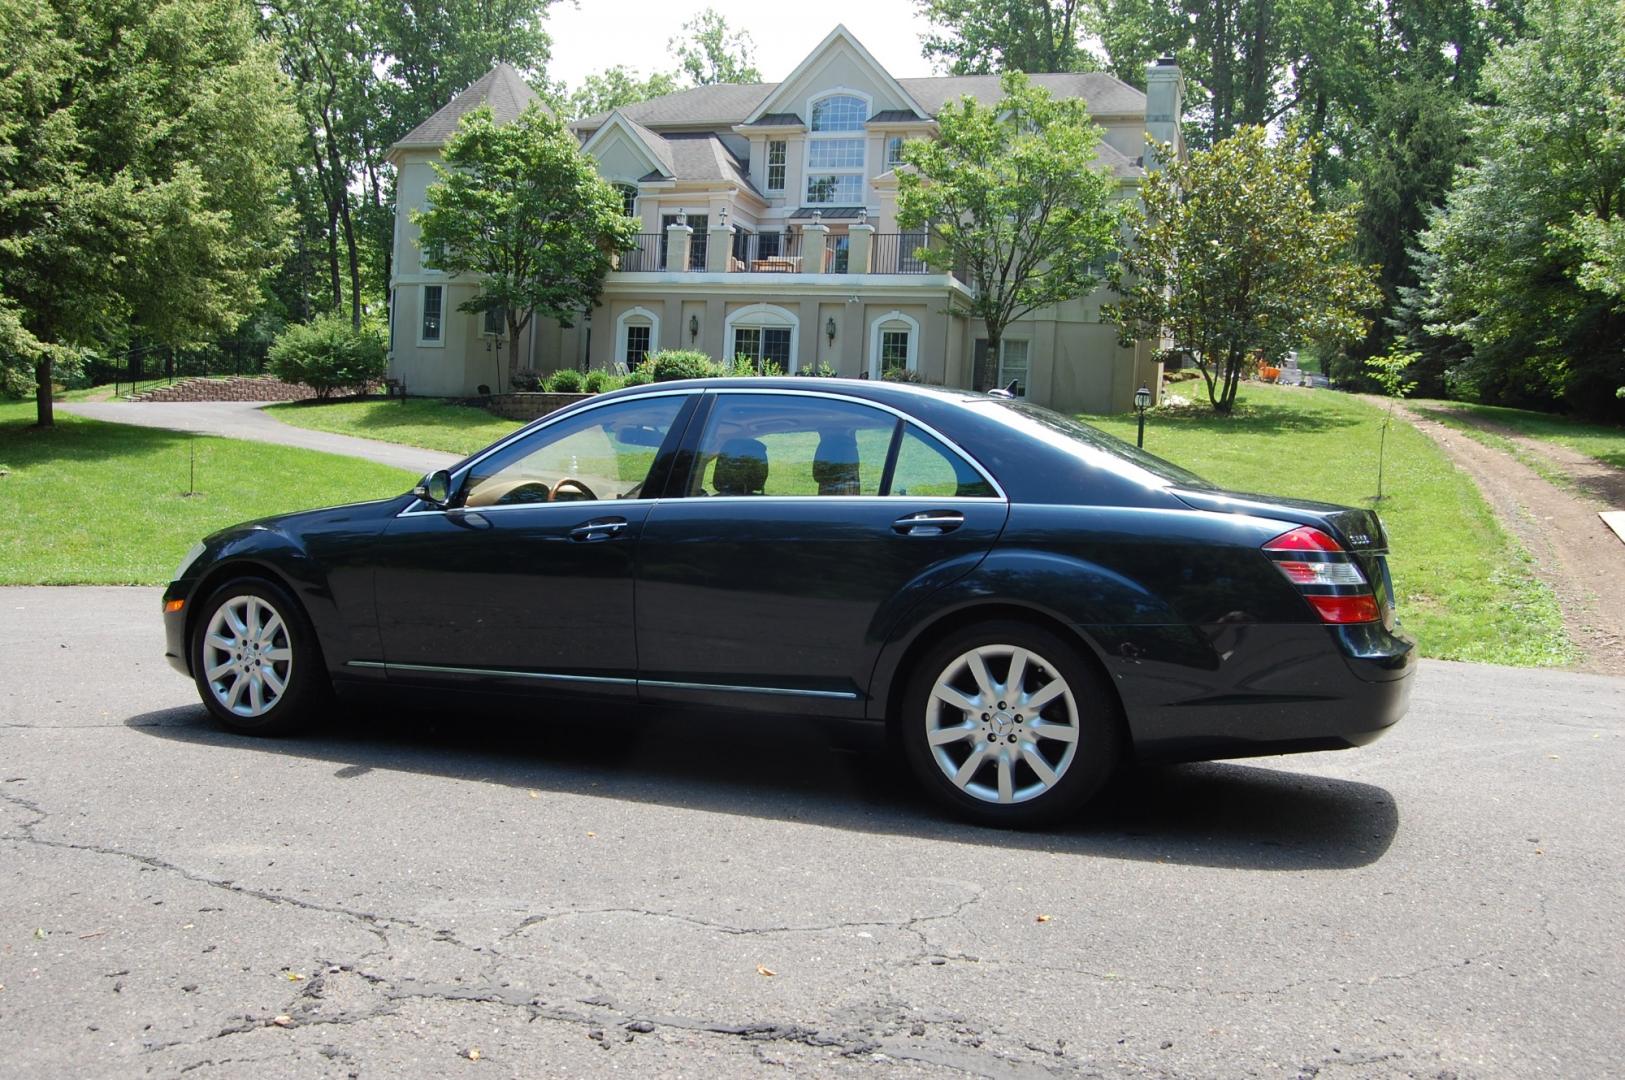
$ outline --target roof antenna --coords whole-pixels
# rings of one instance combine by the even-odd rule
[[[1019,379],[1012,379],[1005,387],[991,389],[987,392],[988,396],[1003,399],[1012,399],[1016,397],[1019,384]]]

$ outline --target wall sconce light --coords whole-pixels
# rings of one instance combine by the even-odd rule
[[[833,346],[837,331],[837,325],[833,317],[829,317],[826,322],[825,331],[829,344]]]
[[[728,223],[728,209],[724,206],[719,213],[719,227],[726,228]]]
[[[690,336],[691,344],[696,340],[700,327],[699,321],[697,315],[691,314],[688,324],[688,329]]]
[[[687,226],[687,217],[686,210],[680,207],[677,212],[676,219],[676,224],[683,226]]]
[[[867,224],[868,218],[868,211],[866,206],[859,209],[858,219],[860,224]]]

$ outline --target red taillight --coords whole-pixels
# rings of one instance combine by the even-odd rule
[[[1295,529],[1274,538],[1264,545],[1264,550],[1268,552],[1289,552],[1316,551],[1336,553],[1342,553],[1343,549],[1332,537],[1318,529],[1306,526]]]
[[[1373,622],[1379,620],[1380,614],[1375,597],[1368,593],[1363,595],[1342,596],[1326,595],[1311,595],[1306,597],[1325,623],[1338,624]]]
[[[1346,624],[1378,621],[1381,617],[1379,607],[1364,573],[1332,536],[1320,530],[1305,526],[1277,536],[1262,546],[1264,551],[1287,580],[1297,586],[1325,624]]]

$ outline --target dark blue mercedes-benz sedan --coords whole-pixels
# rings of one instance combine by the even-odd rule
[[[1077,421],[1016,400],[898,384],[791,377],[654,384],[593,397],[540,419],[395,499],[280,516],[225,529],[193,548],[164,597],[169,661],[194,679],[207,709],[234,732],[278,734],[314,717],[331,694],[574,699],[817,713],[888,724],[917,778],[950,807],[987,824],[1027,825],[1060,818],[1091,798],[1124,760],[1195,760],[1353,747],[1374,740],[1406,711],[1415,644],[1396,629],[1383,526],[1372,511],[1228,492]]]

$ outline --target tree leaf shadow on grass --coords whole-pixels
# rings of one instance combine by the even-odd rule
[[[172,454],[184,461],[190,439],[213,439],[217,437],[161,429],[109,423],[78,418],[58,411],[54,427],[36,428],[32,417],[24,421],[0,421],[0,459],[10,468],[19,469],[62,461],[109,461],[155,454]]]
[[[1215,413],[1203,396],[1189,407],[1170,412],[1158,411],[1148,415],[1148,430],[1154,425],[1165,425],[1187,431],[1211,432],[1218,435],[1242,433],[1260,435],[1295,433],[1317,433],[1355,427],[1370,421],[1368,417],[1346,410],[1323,408],[1303,408],[1301,402],[1243,401],[1238,403],[1234,413],[1227,415]],[[1309,391],[1308,393],[1325,393],[1329,391]]]
[[[551,792],[970,844],[995,843],[1057,854],[1256,870],[1353,869],[1377,861],[1393,842],[1400,817],[1391,794],[1373,785],[1292,771],[1286,767],[1217,763],[1128,770],[1100,802],[1076,821],[1049,831],[1005,832],[973,826],[946,817],[919,792],[876,725],[842,724],[805,718],[700,711],[594,710],[595,723],[618,736],[584,740],[560,718],[524,721],[449,711],[435,713],[341,708],[317,729],[298,737],[270,740],[237,736],[218,728],[199,705],[134,716],[125,724],[156,737],[217,748],[223,761],[261,753],[333,763],[335,783],[375,770],[390,770]]]

